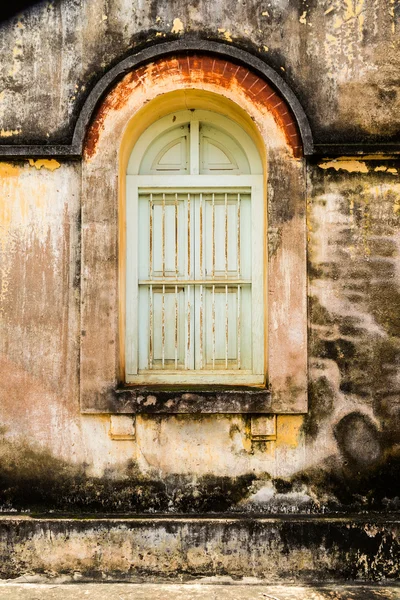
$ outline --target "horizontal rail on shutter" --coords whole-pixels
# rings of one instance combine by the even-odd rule
[[[263,180],[262,176],[246,175],[224,175],[223,178],[219,175],[209,175],[205,174],[199,175],[192,175],[180,174],[178,175],[164,175],[161,177],[158,175],[142,175],[134,176],[141,193],[145,187],[146,191],[157,192],[161,190],[171,190],[174,194],[177,189],[180,191],[193,193],[208,190],[206,191],[220,190],[224,192],[228,188],[233,188],[234,192],[242,191],[246,191],[254,185],[257,179],[262,187]]]
[[[164,279],[166,280],[154,278],[151,280],[139,280],[139,285],[164,285],[167,287],[175,286],[176,285],[180,286],[189,285],[203,285],[207,287],[218,286],[225,286],[227,283],[226,279],[218,279],[216,278],[208,281],[207,279]],[[228,279],[228,284],[230,287],[240,285],[249,285],[252,283],[250,279]]]

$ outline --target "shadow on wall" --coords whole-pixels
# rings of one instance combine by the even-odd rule
[[[395,510],[400,507],[400,491],[398,482],[400,473],[400,448],[387,433],[381,433],[371,419],[363,413],[354,411],[341,419],[334,427],[334,433],[339,451],[338,455],[328,457],[319,465],[296,475],[293,479],[293,485],[305,485],[312,497],[325,501],[328,509],[384,509]]]
[[[30,7],[41,3],[33,0],[14,0],[12,4],[2,3],[0,7],[0,22],[5,21],[11,18],[16,15],[20,12]]]
[[[0,440],[0,510],[4,512],[22,510],[41,512],[51,511],[130,513],[219,513],[226,512],[241,513],[313,513],[337,511],[346,512],[364,510],[397,510],[400,506],[398,481],[400,474],[400,450],[386,437],[380,433],[370,418],[359,412],[352,412],[344,417],[335,427],[334,432],[339,452],[316,466],[298,473],[288,480],[275,478],[266,473],[260,478],[251,473],[238,477],[219,477],[211,475],[201,477],[176,475],[143,475],[133,461],[126,464],[123,469],[107,472],[100,478],[86,476],[87,464],[75,465],[56,458],[48,452],[25,443],[10,442],[4,435]]]

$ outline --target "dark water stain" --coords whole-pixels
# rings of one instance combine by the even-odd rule
[[[3,438],[0,442],[0,506],[3,511],[13,510],[95,512],[181,512],[190,513],[225,512],[249,494],[254,475],[247,475],[236,477],[221,477],[209,475],[196,478],[191,476],[169,475],[162,477],[148,476],[141,474],[133,461],[127,463],[123,474],[110,470],[101,477],[91,477],[86,474],[88,465],[75,465],[55,457],[48,451],[32,447],[27,443],[10,442]]]

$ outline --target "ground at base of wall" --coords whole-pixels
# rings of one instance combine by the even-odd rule
[[[0,584],[0,600],[79,600],[84,598],[88,600],[193,600],[201,599],[216,600],[379,600],[400,600],[400,587],[390,586],[372,586],[339,584],[332,586],[272,586],[252,584],[234,583],[228,584],[135,584],[34,584]]]

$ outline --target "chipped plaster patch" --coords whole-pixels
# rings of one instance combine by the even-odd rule
[[[231,36],[231,32],[223,28],[219,28],[218,31],[221,35],[222,34],[226,41],[232,42],[233,41]]]
[[[350,173],[368,173],[369,170],[365,162],[362,161],[352,160],[334,161],[323,162],[318,164],[319,167],[323,169],[328,169],[332,168],[337,171],[342,170],[346,171]]]
[[[398,174],[398,170],[396,168],[392,167],[388,167],[384,165],[382,165],[377,167],[373,170],[376,172],[386,172],[391,174],[396,175]]]
[[[171,30],[171,33],[178,34],[182,33],[184,31],[184,27],[183,23],[180,18],[175,18],[173,22],[173,26]]]
[[[44,168],[48,170],[53,171],[59,168],[60,168],[61,165],[57,160],[53,159],[40,159],[36,160],[32,159],[29,159],[29,164],[31,167],[35,167],[38,171],[42,168]]]
[[[307,18],[306,20],[307,15],[307,11],[304,11],[300,17],[299,20],[299,22],[303,24],[307,24]]]
[[[17,135],[21,133],[21,130],[18,129],[14,130],[9,130],[1,129],[0,132],[0,137],[12,137],[13,135]]]
[[[0,179],[8,177],[14,177],[19,175],[20,171],[19,167],[12,165],[14,164],[6,163],[0,163]]]

